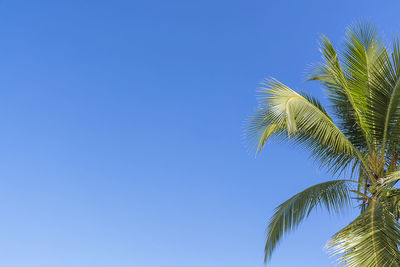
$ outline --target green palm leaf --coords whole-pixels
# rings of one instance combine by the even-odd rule
[[[297,194],[277,207],[276,211],[271,220],[268,227],[268,235],[265,250],[265,261],[269,260],[274,249],[279,242],[282,236],[287,232],[296,228],[303,219],[308,216],[313,209],[317,207],[323,207],[330,211],[338,212],[350,205],[350,201],[348,185],[349,180],[334,180],[315,185]]]
[[[376,124],[380,126],[380,131],[382,134],[382,153],[384,153],[386,147],[389,152],[398,151],[399,145],[398,137],[400,134],[400,61],[400,50],[398,37],[393,42],[393,51],[389,59],[389,55],[384,66],[375,76],[377,76],[376,82],[373,87],[373,94],[371,94],[371,103],[377,103],[377,106],[374,110]]]
[[[365,118],[363,112],[363,103],[360,99],[364,98],[363,91],[358,88],[351,87],[352,84],[349,82],[348,75],[343,69],[339,60],[339,56],[331,43],[327,37],[323,36],[321,38],[321,50],[324,62],[316,67],[313,72],[309,77],[308,80],[315,80],[323,82],[326,88],[336,116],[339,120],[339,125],[351,142],[360,149],[367,147],[369,131],[365,122]]]
[[[257,144],[257,152],[261,151],[267,140],[271,137],[288,140],[293,143],[303,145],[310,150],[313,156],[324,166],[335,173],[343,171],[352,161],[359,160],[363,160],[359,155],[358,151],[334,123],[329,115],[316,98],[304,94],[302,95],[298,93],[276,80],[267,80],[261,91],[259,110],[249,120],[247,126],[247,135],[249,140]]]
[[[346,266],[350,267],[367,266],[375,267],[390,266],[400,266],[400,253],[396,245],[400,243],[400,225],[391,213],[377,200],[373,199],[369,208],[345,228],[338,232],[327,245],[333,255],[341,255],[339,261]]]

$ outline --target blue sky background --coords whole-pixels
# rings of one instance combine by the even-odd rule
[[[343,39],[345,27],[359,18],[366,18],[378,26],[385,39],[389,41],[393,33],[400,31],[398,12],[400,5],[393,1],[186,1],[4,1],[0,2],[0,219],[0,266],[15,267],[129,267],[262,267],[266,225],[274,207],[300,190],[330,177],[317,167],[303,150],[292,148],[284,144],[270,144],[258,159],[246,152],[242,142],[243,122],[255,107],[256,88],[265,77],[273,76],[293,87],[321,97],[320,86],[304,82],[307,65],[320,60],[318,38],[323,32],[338,46]],[[325,212],[314,213],[298,230],[283,240],[269,266],[279,267],[298,266],[313,267],[330,266],[330,260],[323,247],[330,236],[352,219],[354,211],[350,211],[347,215],[329,218]]]

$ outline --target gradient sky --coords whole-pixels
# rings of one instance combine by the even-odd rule
[[[330,178],[323,170],[318,169],[305,151],[282,144],[269,144],[261,156],[256,158],[245,150],[242,139],[243,122],[256,106],[256,90],[263,79],[272,76],[295,88],[304,90],[319,97],[323,96],[318,84],[304,82],[307,66],[320,60],[318,49],[319,34],[324,33],[338,46],[343,39],[345,28],[359,18],[366,18],[378,26],[386,40],[390,40],[393,33],[400,32],[399,5],[394,1],[231,1],[226,0],[180,1],[37,1],[1,0],[0,5],[0,126],[0,266],[23,267],[262,267],[265,232],[268,219],[276,206],[300,190]],[[330,217],[324,212],[315,213],[280,244],[269,266],[280,267],[304,266],[313,267],[330,266],[330,260],[323,248],[329,237],[352,219],[355,209],[340,217]]]

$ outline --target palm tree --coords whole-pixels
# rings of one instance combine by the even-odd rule
[[[394,38],[390,49],[382,43],[374,27],[366,23],[359,23],[347,30],[343,48],[338,53],[325,35],[321,39],[321,50],[323,62],[315,67],[309,76],[309,80],[321,82],[327,94],[332,118],[316,98],[304,93],[297,92],[273,78],[266,81],[260,91],[259,107],[249,119],[247,125],[247,137],[256,148],[257,153],[261,151],[269,138],[282,139],[298,145],[305,146],[315,161],[332,174],[333,180],[315,185],[297,194],[278,206],[269,223],[265,252],[265,262],[269,260],[274,249],[284,234],[293,229],[317,207],[324,207],[330,212],[340,212],[351,206],[353,201],[357,201],[360,208],[360,215],[332,237],[327,246],[329,250],[343,266],[400,266],[400,225],[398,221],[400,217],[400,190],[394,186],[400,178],[399,154],[400,150],[400,50],[398,38]]]

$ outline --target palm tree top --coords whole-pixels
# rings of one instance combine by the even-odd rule
[[[328,112],[315,97],[305,93],[297,92],[275,79],[266,80],[260,90],[259,104],[256,111],[247,121],[247,138],[259,154],[269,139],[282,139],[295,144],[303,146],[310,151],[312,158],[336,177],[342,174],[348,174],[347,180],[335,180],[314,186],[301,192],[279,206],[269,223],[265,255],[267,261],[283,235],[297,226],[316,206],[323,206],[329,210],[338,212],[347,207],[351,201],[350,194],[355,194],[357,200],[361,201],[361,215],[354,221],[335,235],[328,244],[333,254],[338,254],[342,263],[346,266],[392,266],[399,263],[400,253],[397,247],[400,243],[399,208],[400,193],[394,186],[400,176],[398,160],[400,149],[400,51],[398,38],[393,38],[392,46],[385,46],[374,27],[367,23],[361,22],[347,29],[343,46],[337,51],[326,36],[321,37],[320,49],[323,60],[310,73],[308,80],[321,82],[330,104]]]

